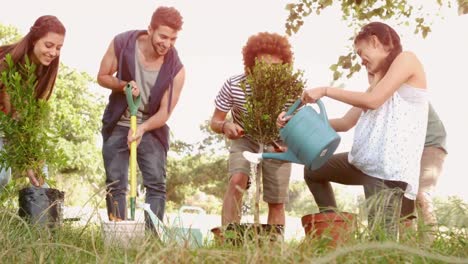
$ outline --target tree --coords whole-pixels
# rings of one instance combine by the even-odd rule
[[[224,193],[228,175],[227,168],[226,142],[222,136],[213,132],[209,127],[209,122],[207,121],[199,127],[204,133],[205,137],[201,141],[194,144],[189,144],[179,140],[175,140],[171,145],[170,151],[168,155],[166,192],[169,205],[178,206],[185,204],[197,205],[202,207],[208,212],[215,213],[219,213],[219,209],[209,204],[193,204],[194,201],[199,200],[202,196],[211,199],[210,203],[217,199],[219,204]]]
[[[468,0],[457,0],[458,2],[458,14],[461,15],[468,14]]]
[[[21,38],[21,34],[19,33],[18,29],[12,26],[5,26],[0,24],[0,46],[16,42],[17,41]]]
[[[94,81],[87,73],[77,71],[65,65],[61,64],[54,91],[50,100],[52,109],[51,121],[55,129],[59,135],[59,143],[65,151],[68,162],[58,169],[63,173],[77,173],[86,174],[90,176],[103,174],[103,170],[100,151],[97,146],[101,125],[101,115],[105,106],[103,97],[92,92],[90,89]]]
[[[391,1],[375,0],[345,0],[341,1],[327,0],[298,0],[294,3],[286,4],[289,15],[286,21],[286,34],[291,35],[297,33],[304,23],[304,19],[308,16],[314,14],[318,15],[325,10],[334,7],[338,5],[341,10],[342,15],[341,19],[345,21],[349,24],[350,32],[356,33],[359,28],[365,23],[375,20],[392,20],[399,25],[405,25],[414,27],[414,34],[420,34],[424,39],[431,31],[431,25],[438,11],[432,12],[425,7],[429,4],[416,4],[412,1],[400,0]],[[329,67],[333,73],[333,81],[336,81],[344,76],[349,79],[354,73],[359,71],[361,67],[357,60],[357,55],[351,50],[345,55],[338,56],[338,61]],[[449,0],[435,0],[439,8],[446,6],[450,7],[456,3]],[[459,6],[464,8],[459,12],[468,12],[468,4],[466,0],[457,0]]]

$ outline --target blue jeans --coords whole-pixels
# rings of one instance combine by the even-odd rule
[[[107,189],[106,203],[109,216],[112,213],[121,219],[126,219],[127,212],[126,205],[126,197],[128,181],[129,160],[130,152],[127,143],[128,127],[116,125],[110,137],[104,142],[102,151],[106,173],[106,183]],[[145,202],[149,204],[151,209],[160,220],[163,220],[165,208],[166,194],[166,161],[167,157],[166,152],[162,144],[150,133],[145,133],[137,149],[137,162],[143,178],[143,184],[146,189],[146,193]],[[145,216],[147,226],[151,228],[152,224],[148,216]],[[118,205],[115,208],[114,204]]]

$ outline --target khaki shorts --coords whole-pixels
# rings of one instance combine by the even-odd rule
[[[262,168],[263,176],[262,180],[263,182],[263,200],[268,203],[286,203],[289,197],[288,192],[289,182],[291,171],[291,163],[278,160],[267,159],[260,162],[258,169]],[[229,175],[233,175],[235,173],[242,173],[248,176],[250,182],[251,171],[250,162],[245,159],[242,154],[243,151],[250,151],[255,153],[259,153],[259,144],[247,138],[242,138],[232,141],[229,158]],[[273,147],[268,146],[264,152],[273,152]]]

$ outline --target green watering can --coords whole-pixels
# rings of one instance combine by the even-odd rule
[[[333,129],[329,123],[325,108],[321,100],[316,100],[321,113],[317,113],[311,106],[305,106],[296,113],[280,131],[280,137],[288,147],[286,152],[270,153],[255,153],[244,151],[243,156],[252,163],[258,163],[263,159],[276,159],[305,165],[309,170],[315,170],[321,167],[333,154],[339,145],[341,138]],[[290,116],[302,103],[299,98],[287,111],[286,116]]]

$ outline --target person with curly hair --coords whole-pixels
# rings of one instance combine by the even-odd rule
[[[50,15],[45,15],[36,19],[33,25],[25,36],[15,43],[0,46],[0,73],[4,71],[8,68],[5,58],[9,54],[16,65],[24,65],[26,56],[33,63],[37,65],[36,70],[37,84],[35,88],[35,98],[48,100],[52,93],[57,75],[59,66],[61,49],[64,43],[66,30],[63,24],[57,17]],[[4,85],[0,82],[0,110],[7,114],[10,113],[15,113],[15,106],[11,104],[9,95],[6,93]],[[10,169],[0,168],[0,186],[5,186],[9,181],[11,174]],[[29,168],[27,175],[31,184],[37,187],[40,185],[33,170]],[[0,127],[0,149],[3,145],[2,131]]]
[[[279,63],[288,64],[292,63],[293,55],[290,44],[287,38],[275,33],[262,32],[255,35],[250,36],[242,51],[244,64],[244,73],[232,76],[226,80],[215,99],[215,109],[210,124],[211,129],[215,132],[224,134],[224,136],[232,141],[229,157],[229,182],[224,196],[222,210],[222,225],[225,226],[232,223],[239,223],[241,218],[241,209],[243,192],[249,187],[250,163],[243,157],[242,152],[247,151],[257,153],[261,152],[260,144],[244,133],[242,114],[246,112],[245,106],[246,100],[246,95],[241,87],[241,84],[255,64],[257,59],[269,63]],[[288,199],[288,188],[291,169],[291,164],[283,161],[275,160],[264,160],[261,168],[263,172],[263,200],[268,203],[268,224],[282,227],[285,223],[285,209],[284,205]],[[266,146],[266,151],[273,151],[276,146]],[[225,119],[230,111],[232,118],[232,122]],[[246,86],[246,93],[251,93],[251,87]]]
[[[111,90],[108,104],[102,118],[103,124],[102,130],[103,142],[102,150],[106,177],[107,194],[106,198],[107,208],[110,220],[116,218],[124,220],[127,218],[126,209],[126,196],[128,180],[129,157],[130,153],[129,148],[131,142],[137,141],[137,162],[141,172],[146,192],[145,202],[149,204],[152,211],[159,219],[163,220],[166,198],[166,171],[167,153],[169,146],[169,128],[166,124],[178,102],[185,80],[185,69],[174,46],[183,24],[183,18],[175,8],[162,6],[157,8],[153,13],[149,26],[146,30],[130,30],[119,34],[114,37],[102,59],[97,79],[98,83],[103,87]],[[141,95],[141,102],[136,116],[137,120],[137,128],[135,132],[130,129],[130,115],[125,94],[125,88],[128,83],[132,86],[132,94],[136,96]],[[149,229],[155,228],[146,214],[146,224]]]

